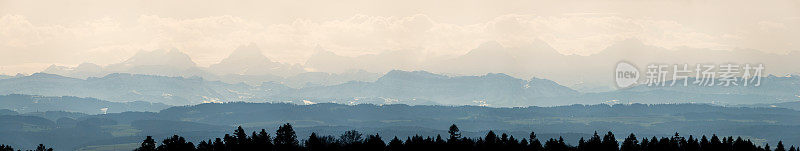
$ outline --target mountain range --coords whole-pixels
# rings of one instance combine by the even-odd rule
[[[536,102],[528,102],[534,98],[548,98],[575,95],[580,93],[549,80],[536,78],[529,80],[518,79],[504,74],[489,74],[482,76],[464,76],[452,77],[421,71],[402,71],[396,70],[390,72],[373,82],[361,82],[353,81],[341,84],[326,86],[312,86],[301,88],[292,88],[279,83],[266,82],[253,86],[243,83],[233,84],[217,81],[209,81],[199,77],[191,78],[115,73],[98,78],[79,79],[44,73],[38,73],[31,75],[0,80],[0,94],[23,94],[53,96],[67,96],[90,97],[117,102],[136,101],[142,101],[162,103],[170,105],[185,105],[214,102],[233,102],[237,101],[260,102],[294,102],[304,104],[326,102],[332,102],[348,104],[370,103],[377,104],[438,104],[461,105],[465,104],[507,106],[530,105]]]
[[[176,49],[147,51],[142,51],[122,62],[103,66],[91,63],[83,63],[75,67],[51,65],[40,73],[54,74],[79,79],[85,79],[93,77],[104,77],[110,74],[121,73],[191,78],[196,77],[201,77],[205,79],[230,83],[247,83],[253,85],[261,84],[263,82],[278,82],[294,88],[299,88],[307,86],[340,84],[350,81],[371,81],[377,79],[381,74],[367,72],[363,70],[349,70],[337,73],[313,72],[306,71],[302,66],[295,64],[286,64],[272,61],[261,53],[260,49],[254,45],[247,45],[238,48],[226,58],[221,61],[206,68],[197,66],[188,55]]]
[[[241,46],[233,50],[231,54],[217,63],[204,67],[196,65],[190,56],[176,49],[143,51],[122,62],[103,66],[90,63],[84,63],[73,67],[53,65],[42,72],[82,79],[93,77],[100,77],[114,73],[124,73],[169,76],[200,77],[208,80],[235,83],[243,82],[253,85],[257,85],[263,82],[274,82],[281,83],[293,88],[300,88],[308,86],[326,86],[340,84],[352,81],[373,82],[382,75],[393,70],[415,71],[420,70],[455,76],[475,76],[490,73],[502,73],[523,79],[537,77],[555,81],[563,85],[582,92],[605,92],[615,90],[612,71],[617,63],[624,61],[639,67],[645,67],[650,64],[687,64],[691,66],[696,64],[719,65],[731,63],[740,65],[749,64],[762,64],[766,66],[765,75],[772,74],[781,76],[797,74],[800,69],[796,58],[800,58],[800,53],[792,52],[785,54],[778,54],[746,49],[716,50],[715,49],[669,48],[655,47],[636,39],[628,39],[613,44],[598,53],[587,55],[573,55],[561,53],[543,41],[534,41],[529,44],[516,47],[507,47],[498,42],[487,42],[460,55],[446,56],[429,55],[420,50],[399,50],[354,56],[346,56],[332,52],[320,47],[302,64],[281,63],[275,58],[263,55],[262,50],[253,44]]]
[[[153,103],[141,101],[123,102],[112,102],[91,98],[86,98],[66,96],[58,97],[39,96],[29,95],[12,94],[10,95],[0,95],[0,109],[5,109],[16,112],[21,113],[46,112],[52,111],[61,112],[70,112],[78,114],[102,114],[128,112],[156,112],[171,106],[160,103]]]
[[[791,74],[784,76],[766,76],[761,87],[652,87],[640,86],[629,89],[617,90],[611,86],[613,65],[622,60],[641,65],[657,60],[665,63],[680,62],[688,57],[692,60],[703,60],[696,56],[682,56],[691,52],[710,55],[707,63],[722,63],[731,58],[739,58],[741,63],[763,63],[772,71],[797,71],[790,58],[798,54],[767,54],[751,50],[731,50],[744,53],[730,54],[720,50],[668,49],[650,46],[632,38],[610,46],[604,51],[589,56],[567,55],[561,54],[544,42],[536,41],[526,47],[508,48],[496,42],[488,42],[462,55],[449,58],[428,60],[415,57],[420,51],[396,51],[353,57],[341,56],[320,48],[304,65],[281,63],[264,56],[259,48],[252,44],[239,47],[219,63],[204,67],[197,66],[188,55],[174,49],[167,50],[143,51],[122,62],[103,66],[87,63],[72,67],[53,65],[42,72],[31,75],[0,76],[0,94],[24,94],[50,96],[68,96],[89,97],[116,102],[133,101],[157,102],[172,105],[186,105],[207,102],[228,102],[239,101],[262,102],[291,102],[301,104],[309,104],[329,102],[348,104],[370,103],[375,104],[450,105],[519,106],[539,105],[544,106],[575,104],[620,103],[708,103],[724,105],[771,104],[800,101],[800,80]],[[395,69],[429,69],[425,70],[399,70]]]
[[[0,80],[0,95],[15,94],[88,97],[115,102],[143,101],[177,106],[204,103],[237,102],[282,102],[300,104],[331,103],[350,104],[399,104],[422,105],[470,105],[504,107],[529,106],[550,106],[576,104],[623,103],[644,103],[651,104],[674,103],[704,103],[724,105],[771,104],[799,101],[800,80],[797,76],[785,77],[769,76],[762,79],[762,87],[702,87],[698,86],[650,87],[642,85],[631,88],[607,92],[585,93],[574,90],[547,79],[533,78],[528,80],[520,79],[501,73],[494,73],[478,76],[450,76],[421,71],[410,71],[392,70],[374,81],[352,81],[340,84],[324,85],[310,85],[300,88],[294,88],[278,82],[263,82],[257,85],[242,83],[233,84],[220,81],[213,81],[198,77],[188,78],[120,73],[116,73],[97,78],[80,79],[51,74],[39,73],[28,76],[17,76]]]

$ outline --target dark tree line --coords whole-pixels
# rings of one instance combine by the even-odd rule
[[[32,150],[33,151],[53,151],[53,149],[51,148],[46,147],[44,144],[39,144],[35,150]],[[15,150],[12,146],[8,145],[0,144],[0,151],[15,151]],[[27,150],[30,151],[32,151],[31,150]],[[19,151],[18,149],[17,151]]]
[[[503,133],[499,135],[492,131],[488,132],[485,137],[474,138],[462,137],[460,131],[456,125],[452,125],[448,132],[449,136],[444,138],[439,135],[434,137],[417,135],[404,138],[393,137],[389,142],[385,142],[379,134],[373,134],[365,135],[355,130],[347,131],[338,137],[330,136],[323,136],[313,133],[301,143],[298,139],[291,125],[287,123],[279,127],[274,138],[263,129],[259,132],[253,132],[248,136],[240,126],[231,134],[227,134],[222,138],[217,138],[213,140],[202,141],[196,145],[187,141],[182,137],[175,135],[164,140],[157,146],[155,141],[149,135],[135,151],[163,151],[186,150],[209,151],[258,150],[293,151],[379,151],[384,150],[388,151],[461,150],[486,151],[635,151],[800,151],[800,147],[791,146],[787,148],[780,141],[773,150],[768,143],[762,147],[740,137],[720,137],[713,135],[709,138],[703,136],[699,139],[692,136],[685,138],[677,133],[673,136],[657,138],[657,137],[638,139],[633,133],[626,137],[622,143],[618,142],[614,134],[609,132],[601,137],[595,132],[593,136],[587,139],[581,138],[576,146],[567,144],[562,138],[555,139],[551,138],[540,142],[535,133],[531,132],[527,138],[519,138]]]

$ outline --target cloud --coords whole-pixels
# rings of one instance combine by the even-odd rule
[[[298,18],[286,23],[268,23],[252,18],[227,15],[187,18],[164,17],[159,15],[139,15],[132,20],[115,17],[107,17],[71,24],[56,24],[34,23],[24,16],[11,14],[0,17],[0,51],[4,54],[0,59],[0,66],[43,65],[37,69],[8,68],[0,70],[0,73],[31,72],[42,69],[49,64],[78,64],[84,62],[91,62],[103,65],[119,62],[141,50],[170,49],[174,48],[186,53],[201,67],[217,63],[238,47],[252,43],[263,49],[263,53],[272,60],[286,63],[303,64],[321,47],[338,55],[353,57],[386,53],[410,54],[395,57],[414,57],[414,59],[398,58],[394,60],[411,61],[400,65],[407,65],[420,60],[441,60],[462,55],[486,42],[495,41],[507,47],[524,47],[538,40],[546,43],[560,53],[583,55],[595,54],[618,42],[630,39],[637,39],[648,45],[670,49],[684,47],[706,49],[756,49],[773,53],[784,53],[798,50],[794,39],[799,39],[796,19],[778,19],[761,21],[739,28],[712,32],[674,20],[625,16],[613,13],[580,13],[564,15],[506,14],[475,23],[461,24],[444,22],[425,14],[402,16],[355,15],[343,18],[323,20]]]

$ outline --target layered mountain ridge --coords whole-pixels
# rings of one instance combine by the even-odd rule
[[[243,83],[230,83],[209,80],[201,77],[192,78],[116,73],[97,78],[78,79],[53,74],[39,73],[28,76],[17,76],[0,80],[0,94],[22,94],[52,96],[66,96],[89,97],[116,102],[141,101],[160,103],[171,105],[189,105],[203,103],[238,102],[287,102],[299,104],[331,103],[350,104],[399,104],[422,105],[470,105],[504,107],[531,106],[550,106],[576,104],[621,103],[643,103],[652,104],[675,103],[703,103],[723,105],[768,104],[800,101],[800,84],[798,77],[785,77],[769,76],[762,79],[763,87],[653,87],[639,86],[629,89],[597,93],[582,93],[548,79],[534,78],[527,80],[517,78],[501,73],[494,73],[478,76],[449,76],[423,71],[411,71],[393,70],[374,81],[352,81],[339,84],[325,85],[311,85],[300,88],[291,87],[279,82],[265,82],[255,85]]]

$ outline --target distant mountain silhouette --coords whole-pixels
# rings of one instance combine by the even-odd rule
[[[392,70],[374,82],[356,82],[338,85],[300,89],[294,93],[287,94],[293,96],[344,98],[353,97],[378,97],[390,99],[405,100],[404,102],[413,102],[417,99],[434,101],[440,104],[461,105],[467,104],[472,105],[517,106],[536,104],[534,98],[563,97],[577,95],[578,92],[545,79],[522,80],[503,74],[489,74],[482,76],[460,76],[452,77],[421,71],[407,72],[409,71]]]
[[[422,50],[395,50],[357,56],[347,56],[328,51],[319,46],[304,64],[289,64],[277,62],[262,54],[260,49],[253,44],[242,46],[236,49],[224,60],[207,68],[195,66],[189,57],[177,50],[160,50],[140,52],[123,62],[105,66],[98,72],[97,65],[83,64],[77,67],[53,66],[42,72],[62,75],[75,78],[100,77],[112,73],[126,73],[169,76],[180,76],[189,78],[195,76],[214,81],[218,80],[233,83],[245,82],[252,85],[270,81],[285,84],[294,88],[310,86],[328,86],[352,81],[372,82],[379,76],[363,77],[359,76],[347,77],[346,71],[363,71],[377,75],[394,70],[422,70],[438,73],[447,73],[453,75],[484,75],[488,73],[501,73],[520,78],[538,77],[548,79],[582,92],[605,92],[615,90],[611,71],[618,62],[625,61],[638,66],[641,71],[649,64],[705,64],[718,65],[730,63],[741,64],[765,64],[769,73],[780,74],[799,74],[800,66],[796,66],[800,53],[776,54],[747,49],[720,50],[708,49],[696,49],[683,47],[673,48],[665,48],[652,46],[638,39],[627,39],[612,44],[595,54],[581,55],[562,54],[547,43],[539,40],[516,47],[507,47],[495,41],[486,42],[462,55],[448,56],[438,56],[427,54]],[[292,77],[309,72],[326,73],[337,76],[310,78],[318,81],[300,81]],[[319,79],[346,79],[337,81],[327,81]]]
[[[274,95],[279,90],[260,90],[255,87],[243,84],[231,84],[215,81],[207,81],[200,78],[189,78],[156,76],[115,73],[99,78],[77,79],[52,74],[39,73],[28,76],[0,80],[0,94],[24,94],[54,96],[70,96],[99,98],[99,99],[117,102],[138,101],[143,101],[173,105],[182,105],[202,103],[205,101],[245,101],[249,98],[264,98],[267,96]]]
[[[262,54],[259,48],[254,43],[249,45],[240,47],[236,49],[226,58],[217,64],[212,64],[208,69],[209,71],[218,75],[236,74],[241,75],[275,75],[285,77],[292,76],[301,73],[306,72],[302,66],[286,64],[272,61]]]
[[[199,67],[194,63],[188,55],[175,49],[165,50],[143,51],[120,63],[103,66],[90,63],[84,63],[74,67],[51,65],[41,73],[55,74],[73,78],[84,79],[92,77],[100,78],[110,74],[122,73],[190,78],[197,77],[212,81],[221,81],[229,83],[246,83],[252,85],[258,85],[264,82],[277,82],[295,88],[314,86],[324,86],[340,84],[351,81],[375,81],[381,74],[366,72],[362,70],[348,70],[336,73],[316,72],[306,71],[303,66],[295,64],[286,64],[272,61],[262,54],[260,49],[254,45],[248,45],[237,48],[228,58],[223,59],[220,63],[214,64],[207,68]],[[13,76],[0,75],[0,79],[10,78]]]
[[[183,53],[176,49],[171,49],[169,50],[165,50],[145,51],[141,51],[137,53],[132,57],[120,63],[116,64],[109,65],[110,70],[125,70],[133,67],[140,66],[165,66],[174,68],[179,69],[186,69],[191,68],[196,66],[196,65],[187,54]]]
[[[304,65],[308,68],[312,69],[317,72],[323,72],[338,73],[355,70],[364,70],[369,72],[384,73],[393,70],[422,70],[426,68],[419,68],[427,66],[424,58],[420,57],[426,55],[419,50],[401,50],[389,51],[377,54],[369,54],[352,57],[342,56],[333,52],[318,48],[318,50],[312,55],[307,60]]]
[[[505,74],[495,73],[478,76],[448,76],[422,71],[409,71],[393,70],[378,78],[368,72],[354,72],[347,75],[309,72],[296,75],[290,78],[279,78],[287,82],[262,82],[254,81],[234,84],[197,77],[189,78],[115,73],[99,78],[77,79],[51,74],[38,73],[28,76],[21,76],[0,80],[0,94],[23,94],[53,96],[68,96],[89,97],[112,101],[139,101],[156,102],[172,105],[188,105],[206,102],[225,102],[240,101],[263,102],[290,102],[300,104],[308,104],[329,102],[347,104],[369,103],[374,104],[447,105],[481,105],[506,107],[535,105],[542,106],[577,104],[618,103],[710,103],[722,105],[757,104],[765,104],[800,101],[797,93],[800,89],[800,80],[796,77],[784,77],[770,76],[762,78],[762,87],[744,87],[740,86],[728,87],[706,87],[692,86],[654,87],[640,86],[616,91],[596,93],[581,93],[547,79],[535,78],[528,80],[518,79]],[[359,81],[343,82],[355,76],[377,79],[370,82]],[[321,83],[306,83],[301,86],[300,81],[317,81]],[[243,76],[236,78],[249,79],[259,76]]]
[[[432,104],[427,101],[432,101],[436,104],[464,104],[502,106],[516,106],[537,104],[530,98],[545,98],[577,95],[578,92],[544,79],[520,80],[504,74],[488,74],[484,76],[466,76],[450,77],[422,71],[411,72],[395,70],[386,74],[374,82],[353,82],[329,86],[321,85],[317,86],[307,85],[300,89],[289,88],[279,83],[263,83],[259,86],[208,81],[201,78],[189,78],[123,74],[110,74],[101,78],[90,78],[85,80],[65,77],[57,75],[40,73],[25,77],[0,80],[0,92],[40,95],[59,96],[71,95],[83,97],[92,97],[115,101],[140,101],[159,102],[172,105],[183,105],[207,102],[249,101],[263,101],[278,100],[282,98],[293,99],[299,103],[302,98],[314,99],[318,103],[351,98],[368,98],[354,103],[394,104],[398,103],[415,104]],[[313,75],[307,73],[295,76],[313,79],[317,77],[334,77],[330,75]],[[382,102],[371,102],[369,98],[381,98]],[[335,79],[321,79],[325,80],[340,81]],[[24,89],[20,89],[17,85],[22,85]]]
[[[83,63],[74,68],[63,66],[52,65],[47,68],[43,71],[41,72],[45,73],[56,74],[71,77],[80,78],[84,79],[90,77],[100,77],[105,76],[107,71],[104,71],[103,67],[92,63]]]
[[[143,111],[156,112],[171,106],[160,103],[154,103],[141,101],[129,102],[112,102],[100,100],[92,98],[85,98],[64,96],[62,97],[50,97],[13,94],[11,95],[0,95],[0,109],[7,109],[22,113],[34,112],[57,111],[75,112],[89,114],[95,114],[116,113],[132,111]]]
[[[796,110],[800,110],[800,101],[794,101],[792,102],[773,103],[749,104],[747,105],[740,105],[738,106],[753,107],[758,107],[777,108],[787,108]]]
[[[108,65],[103,67],[92,63],[83,63],[76,67],[71,67],[52,65],[43,71],[43,73],[57,74],[70,77],[83,79],[91,77],[102,77],[114,73],[125,73],[150,75],[173,76],[194,77],[192,76],[205,77],[213,77],[214,75],[196,66],[195,64],[188,55],[176,49],[171,49],[168,50],[140,51],[130,58],[122,62]]]

